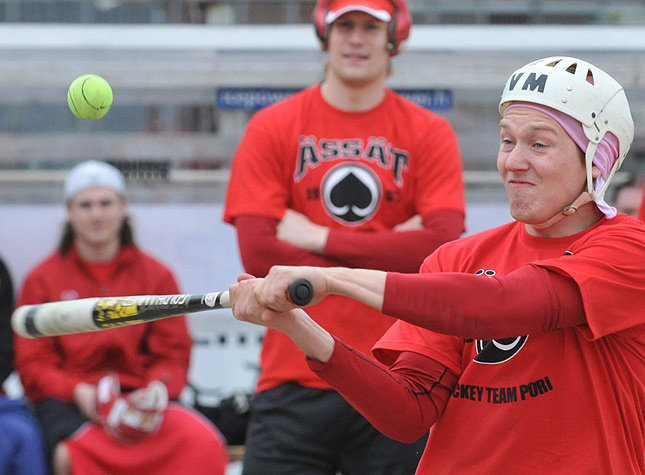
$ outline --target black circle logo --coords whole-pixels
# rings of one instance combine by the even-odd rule
[[[518,337],[514,337],[495,340],[476,340],[476,347],[477,355],[473,361],[484,364],[500,364],[509,360],[517,354],[522,348],[528,339],[528,335]]]
[[[341,164],[328,171],[323,180],[322,187],[324,205],[326,210],[335,220],[347,225],[358,225],[370,219],[376,212],[381,199],[382,189],[379,179],[372,170],[358,164]]]

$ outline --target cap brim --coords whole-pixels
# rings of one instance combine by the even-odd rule
[[[333,11],[328,12],[326,18],[325,17],[326,24],[331,24],[337,19],[344,14],[353,11],[361,11],[366,13],[372,16],[381,21],[385,22],[389,22],[392,18],[389,12],[385,10],[378,10],[372,9],[368,7],[359,5],[353,5],[331,12]]]

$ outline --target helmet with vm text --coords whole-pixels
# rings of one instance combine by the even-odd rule
[[[571,57],[555,56],[534,61],[515,71],[506,82],[499,105],[499,110],[503,117],[506,108],[513,102],[525,102],[543,105],[572,117],[581,123],[585,135],[589,142],[584,152],[587,174],[587,191],[592,198],[602,197],[615,173],[619,169],[631,146],[634,136],[634,123],[623,87],[609,75],[597,67],[583,60]],[[592,171],[594,156],[599,145],[608,133],[613,134],[618,142],[618,155],[608,171],[601,189],[594,190]]]

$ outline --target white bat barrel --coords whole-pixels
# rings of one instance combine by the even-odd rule
[[[22,306],[15,310],[12,316],[12,327],[15,333],[26,338],[32,338],[98,331],[100,329],[93,321],[93,309],[99,298],[89,298],[79,300],[55,302],[33,305]]]

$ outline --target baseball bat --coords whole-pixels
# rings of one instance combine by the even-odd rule
[[[14,332],[22,337],[35,338],[92,332],[152,321],[184,314],[232,307],[228,291],[201,294],[147,295],[112,297],[90,298],[20,306],[13,312],[11,322]],[[308,295],[313,293],[309,282],[299,279],[291,284],[288,291],[290,298],[294,297],[298,302],[309,299]]]
[[[291,302],[301,307],[303,307],[310,303],[314,296],[312,284],[308,280],[304,279],[296,279],[290,286],[288,290],[288,295]]]

